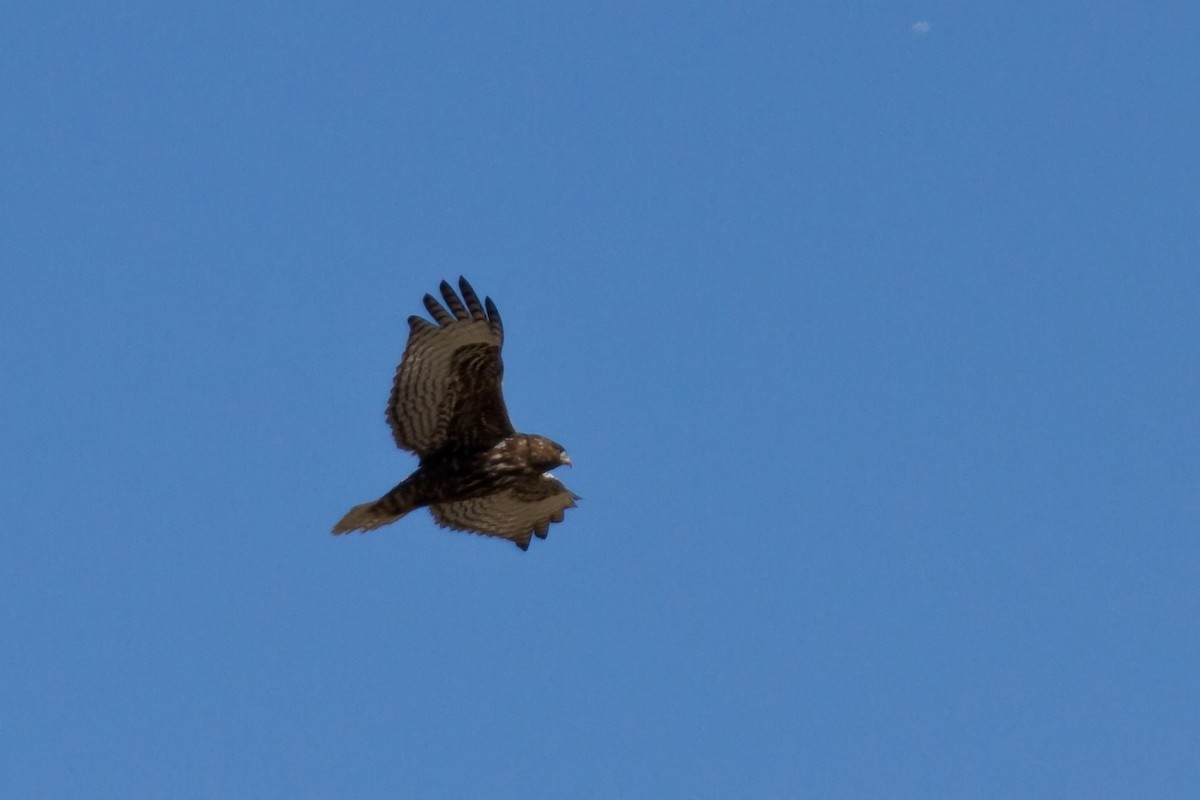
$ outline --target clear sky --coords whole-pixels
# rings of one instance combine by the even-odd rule
[[[362,798],[441,797],[1197,798],[1200,788],[1200,4],[891,2],[816,3],[6,3],[0,16],[0,653],[0,784],[9,798]],[[560,475],[584,500],[525,554],[507,542],[440,531],[424,511],[372,534],[334,539],[327,531],[348,508],[390,489],[416,462],[393,447],[383,414],[391,377],[422,295],[462,273],[499,304],[507,325],[505,394],[516,426],[565,443],[576,465]]]

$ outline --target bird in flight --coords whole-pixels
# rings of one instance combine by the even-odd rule
[[[423,300],[433,322],[415,315],[408,318],[410,330],[407,345],[396,373],[386,413],[397,446],[419,456],[418,469],[377,500],[353,507],[333,528],[334,535],[360,530],[365,531],[395,522],[417,508],[428,507],[439,527],[504,538],[526,551],[533,535],[545,539],[551,523],[560,522],[578,498],[548,471],[571,462],[562,446],[540,435],[517,433],[509,418],[501,388],[503,366],[501,358],[504,330],[500,316],[490,296],[482,304],[470,284],[460,275],[461,298],[445,280],[439,286],[445,306],[428,293]]]

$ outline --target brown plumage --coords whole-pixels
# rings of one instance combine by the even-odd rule
[[[333,534],[369,530],[394,522],[417,507],[428,506],[436,522],[443,527],[509,539],[524,551],[534,535],[544,539],[551,523],[560,522],[578,498],[548,472],[555,467],[572,463],[561,446],[545,437],[517,433],[509,419],[501,390],[503,327],[499,313],[490,297],[482,305],[469,283],[460,276],[461,299],[445,280],[440,287],[445,307],[428,293],[423,302],[434,322],[412,315],[408,342],[396,374],[386,413],[397,446],[420,457],[418,469],[378,500],[354,507],[333,527]]]

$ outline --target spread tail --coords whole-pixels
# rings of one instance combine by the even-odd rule
[[[333,527],[332,534],[337,535],[359,530],[368,531],[395,522],[418,506],[415,496],[415,487],[407,482],[398,485],[378,500],[355,506]]]

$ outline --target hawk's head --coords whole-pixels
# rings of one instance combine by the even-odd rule
[[[531,435],[526,437],[528,448],[528,459],[530,466],[542,471],[547,471],[559,466],[571,466],[571,460],[562,446],[546,437]]]

